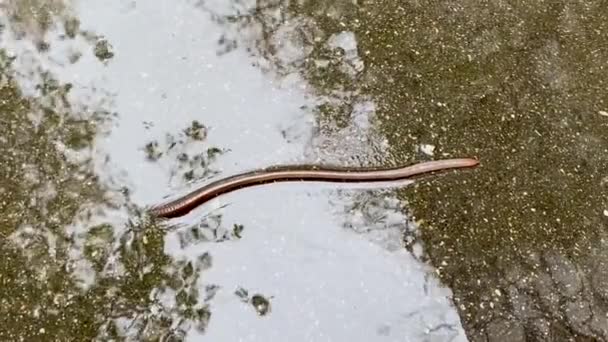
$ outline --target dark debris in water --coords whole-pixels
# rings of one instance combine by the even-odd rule
[[[105,39],[99,39],[95,45],[94,49],[94,53],[97,58],[101,61],[104,62],[114,57],[114,52],[112,51],[112,47],[110,43]]]
[[[264,316],[270,313],[271,309],[271,305],[270,300],[273,297],[267,297],[261,294],[257,293],[250,296],[249,291],[244,288],[240,287],[235,291],[235,295],[240,298],[241,302],[251,305],[259,316]]]
[[[203,124],[195,120],[179,134],[167,134],[165,138],[165,142],[161,144],[156,140],[146,143],[143,149],[148,161],[155,162],[163,158],[174,158],[176,161],[174,169],[171,171],[172,177],[180,173],[182,180],[189,182],[195,181],[210,177],[218,173],[212,169],[211,165],[216,159],[220,155],[228,151],[215,146],[207,146],[205,142],[207,135],[207,128]],[[198,146],[201,152],[197,153],[187,152],[194,146]],[[150,126],[149,122],[144,125]]]

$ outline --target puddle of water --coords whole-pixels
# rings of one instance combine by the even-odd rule
[[[298,184],[279,184],[240,191],[217,199],[173,223],[180,225],[167,232],[153,226],[141,231],[127,224],[132,214],[123,210],[107,211],[104,217],[72,222],[68,231],[83,235],[91,231],[91,224],[111,223],[113,234],[98,226],[95,230],[96,241],[75,239],[71,259],[76,261],[76,273],[93,289],[101,277],[90,257],[106,252],[109,261],[100,258],[100,269],[120,277],[154,270],[146,288],[124,286],[116,295],[116,302],[137,306],[123,299],[131,291],[142,312],[154,312],[160,307],[187,303],[189,296],[206,305],[197,312],[202,330],[178,323],[188,313],[171,311],[177,319],[159,331],[187,330],[189,339],[230,340],[264,341],[271,340],[418,340],[422,338],[457,341],[465,339],[458,317],[449,302],[450,292],[429,276],[429,268],[401,249],[386,250],[386,246],[345,229],[327,199],[347,202],[348,196],[338,199],[328,187]],[[72,98],[107,108],[114,113],[109,133],[98,137],[92,150],[79,154],[92,156],[101,182],[115,191],[122,186],[128,188],[128,202],[144,206],[162,201],[165,196],[190,190],[207,180],[262,166],[321,160],[350,160],[349,156],[328,157],[326,152],[347,153],[349,144],[318,138],[318,124],[310,109],[319,99],[301,79],[292,75],[287,79],[276,78],[251,65],[254,60],[241,48],[220,56],[216,53],[222,29],[191,4],[157,0],[141,2],[82,1],[73,9],[82,29],[102,35],[108,45],[103,54],[85,39],[59,40],[55,31],[48,34],[50,49],[47,55],[37,56],[34,43],[4,39],[2,44],[18,56],[28,56],[53,72],[61,83],[73,83]],[[99,336],[112,336],[113,331],[135,338],[142,323],[137,314],[118,314],[115,307],[106,309],[116,315],[96,324]],[[357,141],[362,152],[370,141],[352,134],[370,128],[364,114],[359,114],[355,127],[342,130],[343,137]],[[261,317],[244,298],[258,293],[268,299],[272,309]],[[176,270],[182,276],[164,277],[154,264]],[[210,213],[221,214],[221,227],[204,218]],[[120,257],[101,247],[105,242],[123,252]],[[373,109],[373,104],[366,102],[353,106],[360,112]],[[69,61],[75,50],[83,52],[75,63]],[[160,285],[174,281],[183,285],[173,288]],[[139,298],[154,297],[157,301],[137,302]],[[189,259],[202,274],[190,270]],[[234,294],[243,288],[248,296]],[[134,245],[147,253],[135,253]],[[99,56],[112,57],[101,61]]]

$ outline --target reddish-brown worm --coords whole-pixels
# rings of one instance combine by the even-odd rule
[[[212,182],[177,199],[166,203],[151,207],[148,212],[157,217],[170,218],[182,216],[211,199],[223,194],[247,187],[275,182],[294,181],[339,182],[382,182],[409,179],[418,176],[444,170],[474,167],[479,164],[478,160],[469,158],[458,158],[424,162],[403,167],[381,169],[375,168],[362,168],[304,165],[275,166],[234,175]]]

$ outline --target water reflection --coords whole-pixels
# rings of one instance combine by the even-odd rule
[[[220,200],[216,208],[205,207],[186,219],[159,223],[146,217],[143,205],[160,202],[165,195],[177,193],[224,173],[298,160],[301,155],[316,161],[315,149],[333,145],[338,152],[356,147],[351,163],[370,163],[371,133],[362,138],[356,134],[369,129],[373,104],[346,92],[331,97],[331,103],[349,102],[357,118],[355,128],[345,120],[334,125],[346,140],[321,139],[307,151],[312,123],[308,116],[316,101],[298,92],[306,88],[297,77],[271,78],[248,66],[236,46],[229,44],[216,54],[218,29],[188,5],[160,1],[122,4],[91,2],[82,5],[27,2],[26,15],[15,16],[24,2],[8,2],[4,8],[2,45],[3,109],[2,135],[4,152],[2,190],[3,313],[4,321],[0,333],[3,339],[72,338],[99,340],[182,340],[203,335],[212,340],[238,338],[278,339],[296,333],[295,339],[313,339],[333,335],[336,339],[414,336],[453,339],[462,335],[457,318],[449,308],[449,292],[425,277],[426,269],[400,252],[398,240],[387,253],[384,241],[374,246],[331,223],[336,214],[327,212],[325,192],[297,185],[233,197],[230,210]],[[239,288],[252,294],[245,302],[239,296]],[[385,223],[376,207],[376,224]],[[334,45],[350,42],[342,36]],[[274,329],[262,329],[269,321]],[[322,118],[327,123],[337,116]],[[399,232],[399,224],[389,230]]]
[[[207,302],[211,297],[199,301],[197,283],[201,270],[210,265],[203,259],[194,262],[174,259],[163,252],[166,229],[138,215],[136,206],[114,189],[112,183],[101,180],[94,167],[94,139],[103,136],[114,117],[105,105],[105,94],[89,88],[89,97],[74,97],[71,92],[73,85],[59,81],[28,52],[6,42],[12,39],[37,42],[37,49],[44,52],[54,47],[45,38],[46,30],[65,17],[66,8],[60,3],[37,3],[9,2],[4,9],[11,21],[5,23],[12,32],[5,32],[3,50],[0,60],[2,111],[0,130],[3,154],[0,187],[3,199],[0,205],[0,233],[2,240],[1,294],[3,323],[0,331],[2,340],[65,339],[105,340],[110,339],[145,340],[166,339],[170,336],[183,336],[190,329],[204,330],[210,316]],[[133,221],[121,222],[115,218],[114,209],[124,205],[132,209]],[[76,39],[77,25],[64,25],[60,38]],[[105,52],[104,59],[112,57]],[[43,41],[46,48],[39,49]],[[98,54],[98,46],[93,51]]]
[[[236,288],[255,294],[255,308],[294,332],[303,327],[280,321],[281,306],[303,310],[295,313],[319,324],[333,322],[306,335],[319,338],[318,331],[350,330],[359,338],[355,315],[409,300],[401,292],[419,293],[419,283],[400,284],[419,276],[391,254],[375,258],[386,250],[399,251],[403,239],[411,253],[436,265],[441,280],[452,287],[461,318],[470,340],[608,340],[605,236],[607,199],[606,80],[606,10],[600,1],[535,3],[473,2],[425,4],[414,2],[304,2],[258,1],[255,8],[238,1],[221,10],[213,2],[129,4],[112,13],[110,6],[79,8],[90,21],[99,11],[122,20],[121,30],[105,25],[113,38],[85,29],[68,2],[8,1],[2,8],[7,32],[3,32],[2,78],[0,131],[2,163],[0,214],[2,245],[2,318],[0,337],[11,340],[43,337],[96,339],[181,339],[190,331],[206,332],[217,311],[223,331],[245,331],[254,324],[245,315],[234,325],[229,320]],[[286,224],[315,206],[304,199],[276,190],[285,208],[276,213],[277,203],[257,193],[243,196],[228,222],[221,213],[170,224],[153,222],[142,215],[140,206],[219,174],[290,159],[303,151],[297,144],[309,140],[336,160],[357,164],[383,164],[442,155],[479,155],[484,165],[475,178],[456,175],[419,183],[404,194],[414,215],[408,223],[387,216],[403,209],[392,201],[361,201],[356,205],[346,205],[348,229],[381,241],[377,250],[329,229],[324,234],[351,246],[330,248],[320,240],[308,240],[322,220]],[[413,336],[449,340],[458,335],[457,321],[438,303],[435,314],[383,311],[375,316],[373,337]],[[281,106],[268,105],[281,95],[252,72],[243,79],[229,79],[242,61],[221,65],[215,57],[231,60],[246,47],[255,58],[255,67],[272,72],[290,86],[304,79],[316,98],[312,102],[285,95]],[[315,273],[337,274],[355,289],[343,296],[329,291],[327,302],[339,297],[364,309],[320,307],[306,292],[332,286]],[[299,115],[284,114],[275,131],[262,130],[267,116],[248,117],[268,110],[271,114],[313,112],[315,134],[332,137],[310,139]],[[157,31],[155,36],[125,14],[141,12],[159,25],[169,22],[175,32]],[[94,140],[112,130],[113,157],[96,154]],[[216,38],[195,15],[185,15],[195,7],[224,28]],[[273,279],[287,283],[304,295],[291,301],[284,287],[272,287],[267,265],[278,266]],[[105,71],[110,70],[99,87],[79,84],[79,75]],[[337,308],[352,315],[331,321],[320,309]],[[114,171],[97,172],[115,162],[128,168],[131,178]],[[394,287],[364,281],[392,273]],[[159,53],[158,42],[177,41],[169,54]],[[57,79],[48,70],[68,65],[74,67]],[[260,156],[259,150],[273,150],[287,139],[275,156]],[[182,23],[158,13],[171,7]],[[213,311],[210,304],[218,295],[226,305]],[[198,54],[212,45],[214,57]],[[373,140],[379,128],[387,141]],[[136,137],[137,153],[127,151]],[[227,143],[217,136],[240,137]],[[361,258],[350,249],[371,253]],[[310,244],[292,244],[293,236]],[[362,291],[373,293],[357,302]],[[305,254],[323,255],[320,262]],[[106,85],[120,96],[102,91]],[[238,221],[255,216],[250,225]],[[165,252],[173,246],[183,254]],[[154,174],[160,168],[171,176]],[[253,248],[242,241],[258,241]],[[237,272],[242,278],[225,280]],[[261,94],[242,100],[246,93]]]

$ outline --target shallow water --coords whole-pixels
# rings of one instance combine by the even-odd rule
[[[608,341],[606,232],[608,222],[607,159],[608,101],[606,87],[607,7],[601,2],[546,2],[462,1],[458,3],[266,1],[31,2],[2,3],[0,155],[0,203],[2,338],[11,340],[39,338],[204,340],[517,341]],[[279,184],[244,190],[221,197],[174,221],[152,222],[141,209],[223,176],[268,165],[316,162],[346,165],[395,165],[420,160],[465,156],[480,157],[481,167],[381,189],[308,184]]]
[[[222,176],[268,165],[313,162],[369,166],[387,158],[388,144],[374,126],[375,100],[338,91],[328,96],[297,71],[286,73],[278,64],[255,54],[240,42],[227,43],[233,32],[216,13],[233,13],[234,7],[198,3],[159,1],[141,2],[86,1],[75,3],[25,3],[10,2],[3,5],[2,61],[15,60],[3,66],[3,154],[2,203],[2,323],[0,336],[7,340],[36,338],[116,340],[345,340],[371,341],[465,340],[456,310],[451,303],[451,291],[439,283],[430,264],[424,262],[422,245],[414,242],[404,249],[403,240],[418,233],[417,225],[404,214],[404,205],[390,189],[354,189],[313,184],[279,184],[245,190],[218,198],[182,218],[166,222],[151,221],[141,209]],[[342,121],[322,113],[329,104],[350,100],[354,119]],[[350,46],[352,59],[358,60],[352,35],[332,37],[331,46]],[[298,60],[301,49],[285,45],[276,51],[284,59]]]

